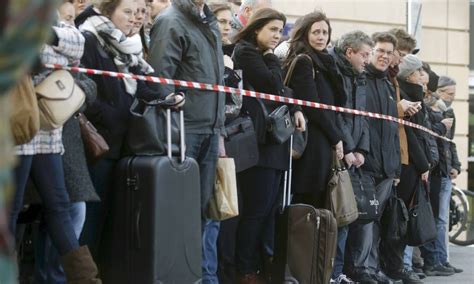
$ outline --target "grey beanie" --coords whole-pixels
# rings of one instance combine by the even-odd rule
[[[456,81],[452,78],[447,76],[440,76],[439,80],[438,81],[438,88],[443,88],[441,87],[456,85]]]
[[[412,54],[408,54],[402,58],[401,62],[399,65],[399,72],[397,75],[397,77],[403,80],[404,80],[414,72],[422,67],[422,62],[419,58]]]

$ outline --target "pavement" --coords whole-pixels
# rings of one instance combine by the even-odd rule
[[[453,266],[461,268],[465,271],[451,276],[445,277],[428,277],[423,280],[425,284],[443,284],[447,283],[464,284],[474,284],[474,246],[470,246],[464,247],[450,244],[450,262]]]

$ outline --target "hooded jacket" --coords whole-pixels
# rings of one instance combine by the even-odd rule
[[[346,103],[343,107],[360,110],[366,110],[366,94],[367,82],[365,74],[357,72],[347,60],[342,52],[336,48],[332,48],[327,51],[335,60],[337,68],[343,80],[343,85],[347,98]],[[343,133],[344,149],[344,153],[357,152],[367,154],[370,150],[370,142],[369,129],[367,117],[344,113],[340,113],[338,117],[337,123]]]
[[[157,18],[152,28],[149,56],[148,60],[155,71],[154,75],[160,77],[211,84],[224,85],[224,68],[221,36],[217,26],[217,22],[215,17],[205,4],[202,16],[197,5],[191,0],[174,0],[172,6],[162,12]],[[207,134],[218,133],[224,124],[225,116],[225,94],[220,92],[178,88],[172,85],[157,84],[153,86],[164,96],[180,91],[186,91],[186,101],[184,107],[185,124],[187,133],[200,134]]]
[[[400,146],[398,128],[398,124],[394,122],[379,119],[369,118],[370,144],[370,152],[365,161],[363,168],[369,174],[376,178],[394,178],[399,177],[401,168],[400,157]],[[378,70],[371,63],[367,67],[367,111],[398,117],[396,92],[393,86],[390,82],[387,76],[387,71],[383,72]]]

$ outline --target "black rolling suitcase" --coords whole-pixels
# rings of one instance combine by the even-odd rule
[[[101,253],[101,276],[104,283],[117,284],[138,284],[173,283],[180,284],[201,282],[201,219],[199,167],[195,160],[184,156],[184,131],[183,112],[180,116],[181,142],[181,158],[172,157],[170,150],[167,156],[140,156],[128,157],[121,160],[116,171],[116,185],[114,197],[111,201],[111,211],[109,236],[102,242]],[[168,149],[171,149],[170,134],[170,111],[168,108]]]
[[[278,216],[276,230],[274,260],[273,264],[272,283],[311,284],[324,284],[329,283],[333,267],[334,260],[336,252],[337,238],[337,224],[333,215],[329,210],[323,209],[317,209],[310,205],[304,204],[291,204],[291,187],[292,159],[290,154],[290,165],[289,170],[285,174],[285,183],[283,197],[283,212]],[[292,148],[293,136],[290,139],[290,149]]]

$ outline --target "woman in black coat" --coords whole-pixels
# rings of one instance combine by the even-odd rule
[[[293,37],[285,64],[287,68],[296,56],[303,53],[307,54],[312,59],[299,59],[296,64],[289,85],[293,89],[295,98],[310,101],[339,106],[344,105],[346,96],[343,87],[342,79],[337,72],[335,61],[327,52],[326,47],[330,41],[331,29],[329,21],[322,12],[314,12],[304,16],[295,28]],[[303,107],[303,111],[308,119],[308,140],[306,148],[301,158],[294,163],[293,176],[293,190],[295,194],[294,201],[310,204],[320,208],[324,207],[325,194],[330,175],[334,149],[338,159],[343,159],[343,133],[336,124],[336,113],[332,111]]]
[[[259,160],[256,166],[239,173],[239,183],[242,195],[240,221],[237,233],[236,256],[236,264],[240,277],[240,283],[252,283],[256,280],[258,268],[257,260],[258,256],[258,248],[263,248],[266,256],[273,256],[273,250],[271,242],[264,242],[263,238],[273,237],[273,225],[274,217],[271,213],[275,207],[279,190],[282,182],[283,172],[288,168],[290,151],[288,141],[281,144],[272,144],[260,138],[259,143]],[[273,54],[273,50],[279,42],[286,18],[282,13],[269,8],[259,10],[253,15],[245,29],[240,32],[236,37],[237,44],[234,53],[234,61],[237,69],[242,70],[245,88],[252,88],[256,91],[278,95],[283,95],[283,87],[282,71],[278,58]],[[244,97],[242,111],[250,114],[259,137],[261,138],[266,131],[262,108],[255,98]],[[289,108],[295,111],[296,127],[304,131],[305,125],[302,113],[295,108]],[[261,100],[269,113],[281,104],[265,100]]]

